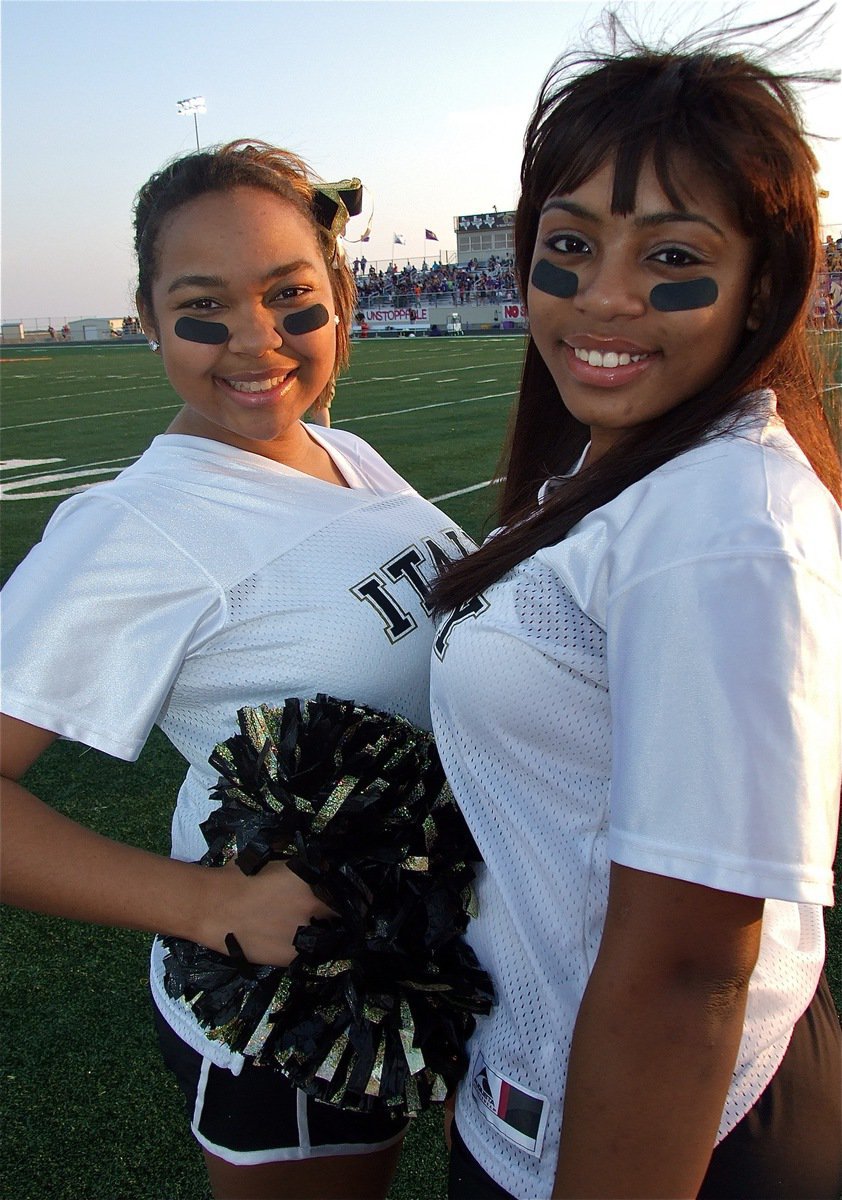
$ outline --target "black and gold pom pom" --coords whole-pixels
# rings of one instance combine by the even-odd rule
[[[465,1045],[474,1027],[474,1013],[488,1013],[493,999],[491,983],[462,936],[470,916],[476,848],[448,786],[431,736],[400,717],[320,694],[315,700],[286,699],[281,707],[244,708],[238,714],[240,733],[217,747],[209,760],[221,775],[213,794],[221,803],[202,826],[209,849],[202,862],[217,867],[234,858],[250,874],[272,860],[284,860],[339,916],[300,928],[294,942],[298,954],[288,968],[256,966],[180,939],[166,938],[166,986],[169,994],[189,1005],[211,1036],[260,1063],[279,1070],[298,1087],[325,1102],[350,1110],[413,1114],[444,1098],[468,1067]]]

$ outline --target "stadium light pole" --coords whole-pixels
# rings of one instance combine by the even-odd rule
[[[194,125],[196,140],[197,151],[200,151],[200,147],[198,131],[198,122],[197,117],[199,113],[205,113],[206,109],[205,98],[200,96],[189,98],[177,101],[177,111],[179,115],[183,115],[192,114],[194,118]]]

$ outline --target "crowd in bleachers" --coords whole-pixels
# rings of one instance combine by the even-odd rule
[[[388,304],[395,307],[409,307],[422,303],[429,305],[443,304],[490,303],[519,299],[513,269],[513,260],[492,255],[482,267],[476,258],[463,265],[422,262],[420,267],[409,263],[401,269],[393,261],[384,270],[368,263],[365,257],[354,259],[352,265],[357,282],[360,304],[369,306]]]
[[[828,234],[825,244],[826,273],[820,274],[818,285],[814,299],[814,304],[811,322],[814,328],[835,329],[842,327],[842,237],[835,240]]]
[[[476,258],[464,264],[423,263],[419,266],[409,262],[400,269],[394,261],[383,268],[368,262],[364,255],[354,259],[352,263],[361,306],[389,305],[400,309],[421,305],[455,305],[473,303],[495,303],[520,300],[513,269],[513,259],[491,256],[483,267]],[[835,239],[829,234],[824,245],[828,276],[826,288],[829,294],[834,283],[833,295],[828,295],[828,316],[835,310],[836,320],[842,325],[838,299],[841,280],[829,277],[842,275],[842,237]]]

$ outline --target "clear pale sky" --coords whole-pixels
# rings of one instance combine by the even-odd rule
[[[455,254],[454,216],[515,207],[522,134],[540,83],[555,57],[597,20],[604,4],[562,0],[52,0],[2,0],[2,318],[62,322],[82,316],[119,316],[133,311],[134,269],[131,247],[131,206],[137,187],[168,159],[195,148],[194,118],[176,114],[177,100],[204,95],[208,111],[197,119],[202,146],[244,136],[262,138],[299,152],[326,180],[359,175],[373,196],[374,218],[368,260]],[[722,17],[730,3],[646,0],[626,5],[646,32],[673,36]],[[822,205],[828,233],[842,234],[842,159],[839,144],[816,145],[830,199]],[[805,93],[811,129],[839,136],[840,86],[835,84]],[[839,37],[830,31],[806,59],[809,66],[833,68],[840,63]],[[797,1],[752,0],[741,7],[749,20],[787,12]],[[439,243],[424,243],[425,227],[438,234]],[[393,246],[394,232],[405,236],[405,246]]]

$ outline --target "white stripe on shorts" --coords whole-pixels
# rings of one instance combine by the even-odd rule
[[[395,1135],[379,1143],[359,1143],[343,1144],[337,1143],[311,1147],[307,1109],[307,1095],[298,1088],[296,1096],[299,1139],[300,1145],[249,1151],[238,1151],[212,1142],[199,1128],[203,1109],[207,1079],[212,1065],[209,1060],[204,1059],[201,1066],[191,1130],[197,1142],[211,1155],[236,1166],[260,1165],[274,1162],[295,1161],[345,1155],[355,1155],[376,1152],[387,1148],[399,1142],[407,1131],[403,1128]]]

